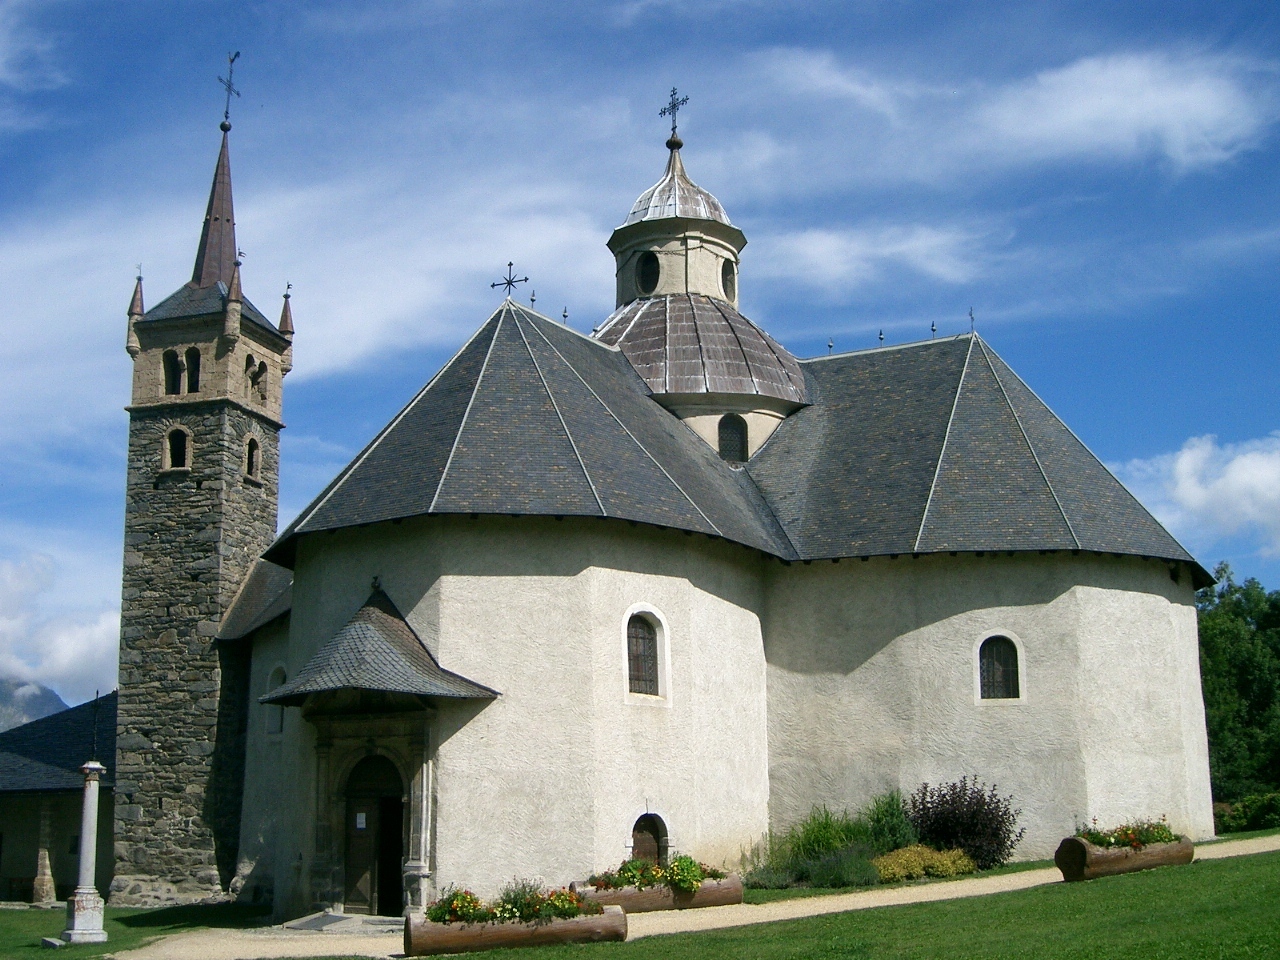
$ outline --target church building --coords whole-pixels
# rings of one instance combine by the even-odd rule
[[[674,127],[663,177],[639,198],[607,243],[616,260],[616,310],[586,336],[510,297],[283,532],[276,535],[278,440],[294,330],[287,293],[278,323],[258,311],[240,287],[226,122],[192,280],[147,311],[140,278],[129,311],[127,347],[133,359],[114,798],[114,904],[149,904],[224,895],[273,904],[279,919],[323,909],[388,914],[419,910],[449,883],[489,896],[514,875],[563,885],[636,854],[683,854],[730,867],[770,829],[784,829],[817,806],[856,809],[881,792],[974,776],[1013,796],[1027,834],[1016,855],[1043,858],[1080,823],[1166,816],[1174,830],[1205,839],[1213,830],[1193,591],[1211,578],[976,333],[801,360],[739,311],[745,237],[715,197],[688,178]]]

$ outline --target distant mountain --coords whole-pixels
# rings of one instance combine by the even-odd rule
[[[0,732],[66,709],[68,705],[52,690],[37,683],[10,679],[0,678]]]

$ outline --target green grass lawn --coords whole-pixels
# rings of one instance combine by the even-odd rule
[[[270,908],[244,905],[222,904],[184,906],[150,910],[115,908],[107,908],[105,926],[110,940],[101,944],[68,945],[53,953],[39,945],[42,937],[58,937],[67,924],[65,910],[0,910],[0,958],[44,956],[45,957],[89,958],[137,947],[160,936],[201,928],[239,928],[257,926],[269,920]]]

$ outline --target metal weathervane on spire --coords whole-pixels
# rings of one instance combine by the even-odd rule
[[[530,281],[528,277],[516,278],[513,272],[513,262],[508,261],[508,270],[506,276],[499,281],[491,284],[491,289],[503,287],[508,298],[514,290],[517,284]]]
[[[224,119],[222,126],[224,132],[230,129],[229,114],[230,101],[232,96],[241,97],[240,91],[234,86],[233,79],[234,63],[240,56],[240,52],[228,53],[228,74],[227,78],[218,77],[218,81],[226,89],[226,100],[224,110]]]
[[[677,88],[673,87],[671,90],[669,103],[659,111],[659,116],[662,117],[670,116],[672,125],[671,130],[671,140],[678,140],[677,129],[677,115],[680,108],[689,102],[689,96],[679,97]]]

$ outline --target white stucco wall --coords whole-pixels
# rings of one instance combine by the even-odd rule
[[[1165,564],[1129,558],[1019,555],[1015,557],[905,557],[772,567],[764,615],[769,691],[772,823],[781,828],[804,816],[814,804],[856,809],[878,793],[975,775],[1016,797],[1027,833],[1017,857],[1046,857],[1077,823],[1166,815],[1175,829],[1202,838],[1213,832],[1191,587],[1172,582]],[[973,660],[979,640],[995,632],[1011,636],[1022,646],[1024,684],[1018,701],[977,701]]]
[[[767,828],[768,796],[765,668],[758,615],[763,558],[739,546],[614,522],[460,517],[413,521],[303,539],[298,556],[287,666],[290,677],[366,600],[374,575],[445,667],[503,693],[493,702],[441,706],[434,724],[433,859],[437,886],[455,882],[489,895],[514,876],[538,876],[560,885],[625,859],[635,818],[649,811],[660,815],[668,827],[671,849],[717,863],[731,861]],[[668,696],[656,701],[627,694],[624,633],[627,614],[640,606],[664,623],[670,666]],[[308,779],[314,777],[314,735],[295,709],[284,737],[292,758],[281,763],[297,803],[310,804]],[[279,847],[288,857],[304,854],[297,874],[306,875],[313,839],[303,817],[291,812]],[[289,871],[278,871],[277,884],[290,884]]]

